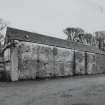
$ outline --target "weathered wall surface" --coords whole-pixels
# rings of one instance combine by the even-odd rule
[[[105,73],[105,55],[100,54],[96,54],[96,61],[97,73]]]
[[[39,44],[27,42],[26,42],[23,41],[18,43],[17,47],[6,49],[4,53],[4,58],[6,62],[5,65],[5,67],[9,78],[10,75],[12,81],[14,81],[20,79],[31,79],[51,77],[66,76],[71,76],[75,74],[77,75],[94,74],[105,73],[105,55],[92,53],[88,52],[79,51],[70,49],[63,48],[51,46]]]
[[[85,53],[80,51],[75,51],[75,73],[76,75],[80,75],[85,74]]]
[[[69,49],[60,48],[44,45],[32,43],[26,42],[21,42],[18,47],[18,54],[19,62],[18,66],[19,70],[19,79],[35,79],[36,77],[39,78],[49,77],[60,76],[67,76],[72,75],[73,65],[73,51]]]
[[[6,72],[7,74],[7,78],[10,79],[11,75],[11,63],[10,52],[10,48],[9,48],[5,50],[4,55],[5,67]]]
[[[54,48],[54,52],[55,52],[54,56],[54,60],[55,64],[54,66],[55,76],[69,76],[73,75],[73,50],[61,48]]]
[[[38,46],[37,53],[37,75],[36,76],[40,78],[47,77],[52,77],[54,75],[53,66],[53,54],[52,49],[53,51],[52,47],[50,47],[42,45],[38,45],[37,48]]]
[[[18,58],[19,62],[18,65],[19,75],[19,79],[35,79],[36,78],[37,66],[37,51],[38,47],[35,43],[34,45],[31,43],[27,43],[21,42],[18,47]]]
[[[87,74],[94,74],[98,73],[97,71],[96,62],[96,58],[97,60],[96,55],[97,54],[87,52],[87,66],[86,64],[87,68]],[[99,69],[98,71],[100,71]]]

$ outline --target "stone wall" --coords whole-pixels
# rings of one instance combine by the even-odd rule
[[[11,80],[14,81],[21,79],[30,79],[43,78],[60,77],[78,75],[92,74],[96,74],[105,73],[105,55],[103,54],[98,54],[87,52],[69,49],[52,46],[51,46],[40,44],[22,41],[18,43],[16,47],[9,48],[5,50],[4,54],[4,58],[6,62],[5,65],[5,67],[9,77],[11,77]]]
[[[85,74],[85,52],[77,51],[75,49],[75,74],[77,75],[81,75]]]
[[[37,66],[37,51],[38,47],[35,43],[34,45],[34,47],[32,43],[25,43],[21,42],[17,48],[18,50],[18,58],[19,62],[18,65],[19,75],[19,79],[32,79],[30,78],[35,79],[36,78]]]
[[[87,54],[87,61],[86,65],[87,69],[87,74],[95,74],[99,72],[97,72],[96,61],[96,54],[95,53],[91,53],[87,52],[86,56]],[[99,69],[98,71],[100,71]]]
[[[69,49],[60,48],[51,46],[44,45],[32,43],[26,42],[21,42],[17,48],[18,48],[18,54],[19,62],[18,66],[19,70],[19,79],[27,79],[44,78],[49,77],[66,76],[70,76],[72,75],[73,65],[73,51]]]
[[[105,55],[96,54],[96,62],[97,72],[95,73],[102,73],[100,74],[105,73]]]
[[[55,76],[69,76],[73,75],[73,71],[72,73],[73,69],[73,50],[69,49],[61,48],[54,48],[54,49],[56,53],[54,55],[54,60],[55,64],[54,65]]]
[[[11,55],[10,48],[9,48],[5,50],[4,55],[5,67],[6,72],[7,74],[7,78],[10,79],[11,77],[11,60],[10,53]]]

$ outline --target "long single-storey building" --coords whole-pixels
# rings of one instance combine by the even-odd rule
[[[105,52],[101,51],[97,48],[91,46],[85,45],[79,43],[68,41],[61,39],[35,33],[25,31],[9,27],[7,29],[5,40],[5,44],[3,50],[4,67],[5,67],[6,78],[12,80],[10,81],[24,80],[28,79],[47,78],[62,77],[78,75],[85,75],[105,73]]]

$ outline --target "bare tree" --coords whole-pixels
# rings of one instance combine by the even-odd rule
[[[1,44],[4,39],[5,35],[5,31],[8,24],[7,22],[0,18],[0,43],[1,41]]]
[[[83,39],[84,43],[84,44],[89,45],[93,44],[92,43],[92,34],[90,33],[85,33],[83,37],[84,37],[84,41]]]
[[[85,45],[97,46],[96,45],[96,41],[94,36],[90,33],[86,33],[83,29],[79,28],[76,28],[72,27],[70,28],[66,28],[64,31],[64,32],[67,36],[67,40],[70,40],[75,42],[79,42]]]
[[[105,51],[105,31],[97,31],[96,33],[95,31],[95,36],[96,40],[98,43],[98,48]]]
[[[97,42],[95,36],[93,35],[92,34],[91,45],[98,48],[97,46]]]
[[[82,36],[82,35],[84,32],[84,30],[80,28],[76,28],[72,27],[70,28],[68,28],[64,29],[64,32],[67,36],[67,40],[75,41],[79,41],[79,37],[80,39],[81,40]],[[80,34],[81,34],[81,35],[80,36]],[[81,41],[80,41],[80,42],[81,42]]]

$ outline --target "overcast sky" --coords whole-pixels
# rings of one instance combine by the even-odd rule
[[[65,38],[65,36],[62,31],[67,27],[80,27],[84,29],[85,31],[92,32],[99,30],[105,30],[105,0],[0,0],[0,18],[2,18],[9,22],[10,24],[10,26],[29,31],[31,31],[48,35],[61,38]]]

